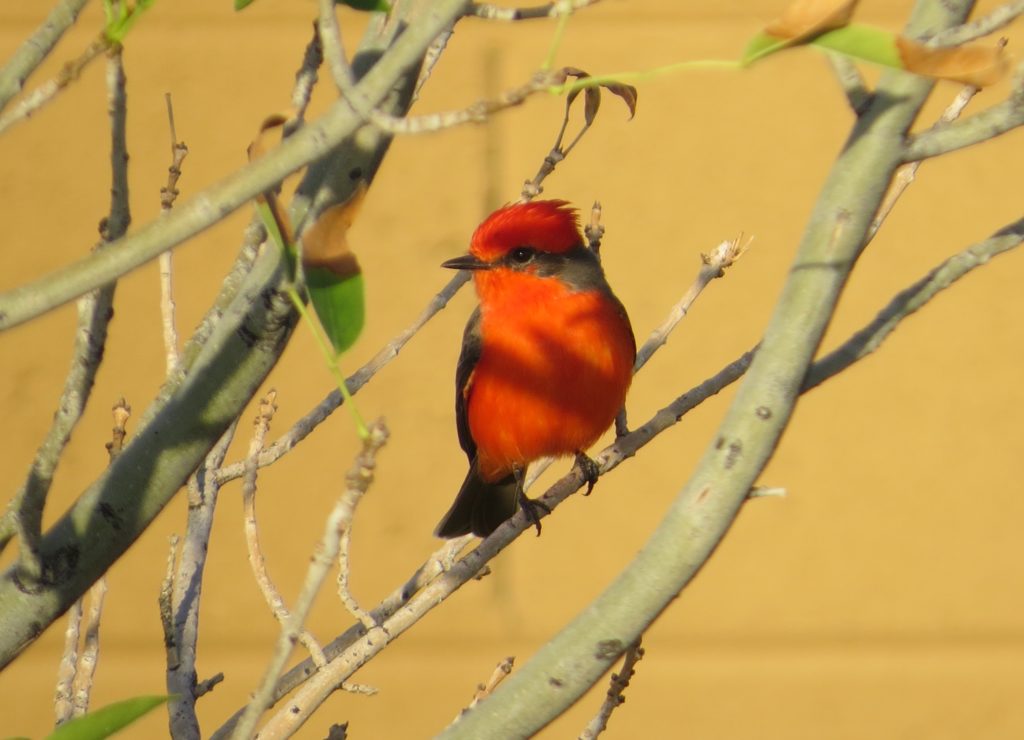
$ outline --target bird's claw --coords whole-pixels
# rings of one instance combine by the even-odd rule
[[[531,525],[536,527],[538,537],[541,533],[541,525],[540,521],[541,517],[551,514],[551,508],[547,505],[538,499],[530,499],[524,495],[520,495],[519,500],[519,505]],[[542,515],[539,510],[544,512]]]
[[[575,464],[579,469],[584,481],[587,483],[587,489],[583,495],[588,496],[592,491],[600,475],[600,468],[597,462],[582,452],[576,452]]]

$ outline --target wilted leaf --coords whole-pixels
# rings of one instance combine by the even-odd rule
[[[273,227],[277,234],[275,240],[280,242],[290,252],[294,252],[294,238],[290,220],[274,191],[267,191],[256,197],[258,202],[266,205],[273,223]],[[289,109],[285,112],[271,114],[262,121],[256,138],[252,141],[247,149],[248,161],[254,161],[265,154],[270,147],[271,134],[275,133],[285,125],[294,115],[294,110]],[[264,223],[268,230],[271,228],[270,224]]]
[[[1010,65],[1010,60],[1004,49],[1004,45],[1000,44],[995,47],[987,47],[976,44],[945,48],[931,48],[901,37],[896,39],[896,46],[904,68],[917,74],[960,82],[964,84],[980,87],[988,86],[997,82],[1005,75]]]
[[[833,29],[840,28],[848,24],[856,5],[857,0],[794,0],[782,14],[751,39],[741,57],[741,64],[748,65],[755,61],[785,48],[806,42],[818,35]]]
[[[765,27],[764,32],[774,37],[796,43],[829,30],[839,28],[849,23],[858,0],[794,0],[779,17]]]
[[[587,126],[593,123],[600,106],[600,88],[605,88],[609,92],[623,99],[630,112],[630,120],[635,116],[638,97],[637,89],[630,85],[612,82],[601,82],[596,85],[570,90],[566,98],[566,114],[581,91],[585,91],[584,119]],[[571,77],[582,80],[590,77],[589,73],[575,67],[566,67],[561,70],[564,79]]]
[[[63,724],[48,736],[46,740],[98,740],[106,738],[140,718],[153,709],[169,700],[170,696],[140,696],[115,703],[89,713]]]
[[[307,287],[316,313],[336,352],[341,353],[352,345],[361,331],[364,321],[364,285],[359,265],[348,244],[347,234],[358,214],[366,193],[366,185],[362,182],[349,200],[326,209],[302,236],[302,255]]]

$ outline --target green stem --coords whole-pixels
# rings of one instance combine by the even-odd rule
[[[674,63],[641,71],[631,71],[586,77],[549,88],[549,92],[559,95],[585,88],[628,81],[643,81],[685,70],[700,69],[717,69],[738,70],[743,68],[743,64],[737,60],[693,60]]]
[[[310,314],[305,303],[293,285],[288,285],[285,290],[302,318],[309,328],[318,346],[344,400],[344,405],[349,409],[361,440],[366,440],[369,436],[369,430],[365,422],[355,405],[347,386],[345,377],[339,366],[337,356],[334,352],[332,347],[317,323]]]
[[[560,48],[571,13],[563,13],[558,16],[555,32],[550,45],[548,53],[541,68],[545,72],[549,70],[553,67],[555,58],[558,50]]]

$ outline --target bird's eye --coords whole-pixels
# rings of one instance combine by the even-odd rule
[[[510,255],[513,262],[520,264],[525,264],[529,262],[533,259],[535,252],[534,250],[528,247],[518,247],[512,251]]]

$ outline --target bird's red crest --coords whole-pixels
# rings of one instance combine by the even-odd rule
[[[548,252],[565,252],[581,244],[577,211],[561,200],[545,200],[507,205],[491,214],[475,231],[471,240],[470,253],[483,260],[491,261],[499,258],[515,248],[525,246]]]

